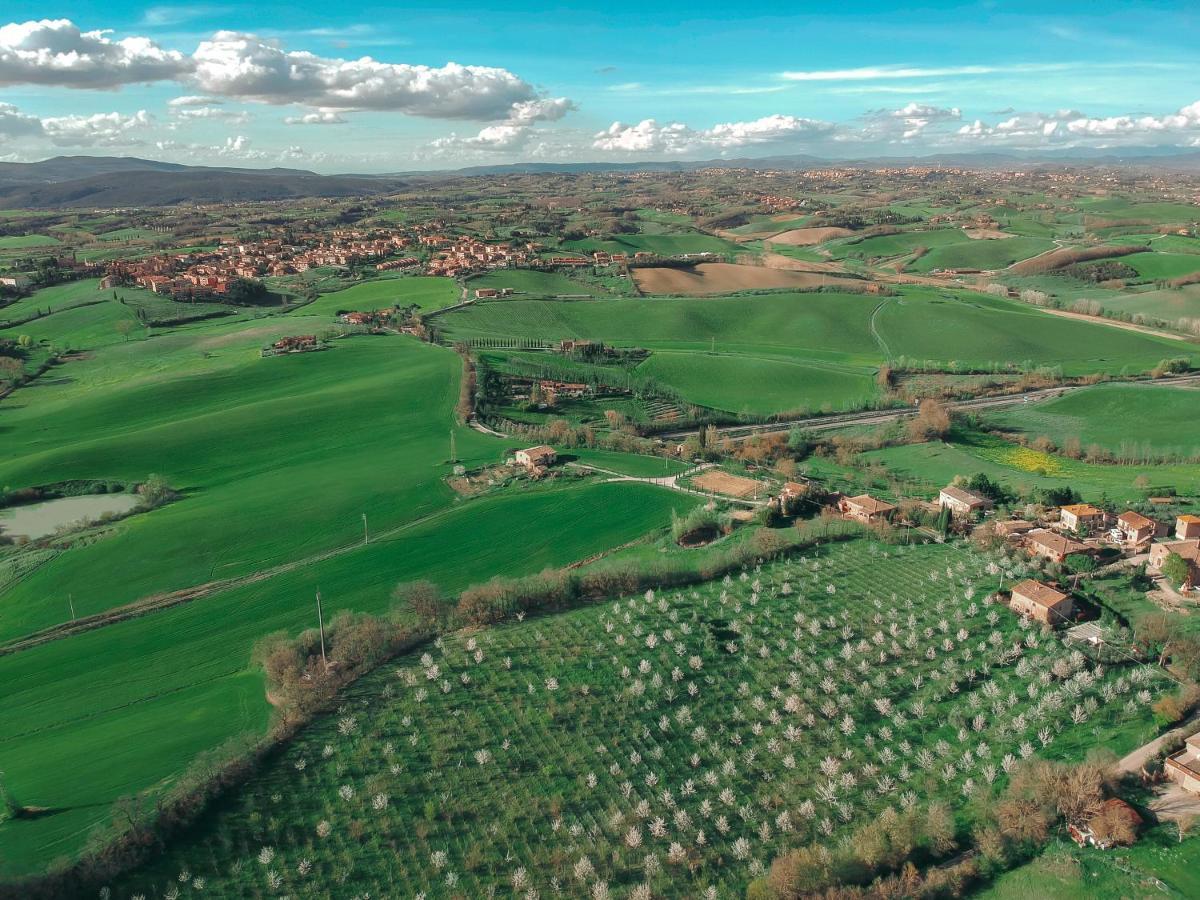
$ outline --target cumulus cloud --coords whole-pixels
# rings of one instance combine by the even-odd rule
[[[435,155],[444,155],[458,151],[510,151],[525,148],[531,136],[537,132],[533,127],[536,123],[556,121],[577,108],[574,102],[566,98],[543,98],[516,102],[510,106],[506,120],[498,124],[487,126],[471,137],[460,137],[454,134],[433,141],[430,145]]]
[[[835,130],[835,125],[817,120],[777,114],[750,121],[717,124],[708,129],[697,130],[678,122],[662,123],[650,118],[631,125],[615,122],[607,129],[594,135],[593,148],[607,152],[638,153],[683,154],[707,148],[721,150],[829,134]]]
[[[0,140],[20,137],[39,136],[43,134],[42,122],[39,118],[22,113],[16,106],[6,103],[0,103]]]
[[[200,44],[193,56],[195,82],[208,93],[274,104],[301,104],[330,109],[358,109],[396,111],[412,115],[441,118],[494,119],[506,115],[514,103],[536,99],[531,85],[503,68],[460,65],[452,62],[440,67],[379,62],[369,57],[352,60],[320,57],[304,51],[289,51],[274,42],[238,32],[220,32]]]
[[[171,111],[175,121],[214,120],[224,121],[233,124],[244,124],[250,121],[250,114],[244,111],[234,111],[215,106],[177,108]]]
[[[192,62],[177,51],[163,49],[148,38],[134,36],[114,41],[103,31],[83,32],[68,19],[47,20],[0,25],[0,85],[27,84],[52,85],[84,89],[112,89],[123,85],[179,78],[189,71]]]
[[[962,118],[961,109],[954,107],[938,107],[933,105],[911,102],[899,109],[880,109],[869,112],[863,118],[864,123],[860,132],[847,134],[842,137],[896,141],[909,141],[919,137],[930,127],[959,122]]]
[[[344,124],[349,121],[335,110],[319,110],[299,116],[285,117],[284,122],[289,125],[325,125]]]
[[[136,114],[126,115],[117,112],[45,118],[41,120],[44,133],[56,146],[97,147],[135,146],[144,143],[141,133],[153,125],[154,117],[145,110],[139,110]]]
[[[1200,133],[1200,100],[1167,115],[1127,115],[1103,117],[1091,117],[1080,111],[1067,109],[1049,113],[1032,112],[1018,113],[991,125],[979,119],[963,126],[955,133],[962,138],[1020,145],[1037,146],[1057,143],[1070,145],[1091,140],[1103,143],[1134,143],[1147,140],[1160,140],[1165,137],[1197,140],[1193,133]]]

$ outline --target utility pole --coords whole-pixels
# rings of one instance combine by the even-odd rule
[[[457,462],[455,434],[453,428],[450,431],[450,459],[451,463]]]
[[[326,656],[325,640],[325,636],[321,603],[321,597],[319,587],[316,592],[316,604],[318,617],[323,668],[327,671],[328,667]]]
[[[365,513],[362,513],[362,518],[364,533],[364,546],[369,543],[369,537],[367,517]]]
[[[715,335],[713,335],[711,339],[711,353],[715,355]]]
[[[69,594],[69,605],[71,617],[73,623],[76,619],[76,615],[73,603],[73,594]]]

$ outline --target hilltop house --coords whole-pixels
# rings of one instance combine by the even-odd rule
[[[515,461],[532,471],[538,471],[554,464],[557,459],[556,450],[546,445],[540,445],[522,450],[518,450],[515,454]]]
[[[872,524],[890,520],[896,510],[895,506],[865,494],[852,497],[841,497],[837,507],[844,517],[867,524]]]
[[[1060,522],[1068,529],[1078,534],[1084,530],[1093,531],[1103,527],[1105,522],[1105,515],[1104,511],[1089,504],[1082,503],[1061,507],[1060,512]]]
[[[1010,609],[1016,613],[1046,624],[1055,625],[1069,621],[1073,610],[1073,601],[1069,595],[1042,583],[1031,579],[1026,579],[1011,588]]]
[[[1116,529],[1120,532],[1123,542],[1136,547],[1152,539],[1157,531],[1157,523],[1153,520],[1134,511],[1126,511],[1116,518]]]
[[[938,501],[939,508],[948,509],[955,518],[969,518],[982,511],[992,509],[994,505],[992,500],[955,486],[951,485],[942,489],[939,494]]]
[[[1196,794],[1200,794],[1200,732],[1187,738],[1184,749],[1167,758],[1164,765],[1164,772],[1166,776],[1177,783],[1186,790]]]
[[[1176,523],[1176,537],[1180,540],[1184,540],[1200,538],[1200,516],[1187,514],[1177,516]]]
[[[1031,555],[1043,557],[1057,563],[1062,563],[1068,555],[1091,552],[1092,548],[1088,545],[1056,532],[1045,529],[1035,529],[1026,533],[1024,539],[1025,547]]]

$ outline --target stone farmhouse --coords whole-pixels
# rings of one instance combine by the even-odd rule
[[[896,511],[896,507],[868,495],[864,494],[853,497],[844,497],[839,500],[838,507],[843,517],[866,524],[874,524],[890,520]]]
[[[1103,510],[1086,503],[1082,503],[1061,507],[1060,512],[1060,521],[1064,527],[1077,534],[1085,530],[1092,531],[1103,528],[1105,521],[1105,514]]]
[[[1011,588],[1010,610],[1018,614],[1049,625],[1059,625],[1069,621],[1074,609],[1072,598],[1067,594],[1033,579],[1026,579]]]
[[[939,509],[949,509],[952,515],[957,518],[970,518],[981,512],[992,509],[994,505],[992,500],[955,486],[951,485],[942,489],[939,494],[938,501]]]
[[[1164,772],[1166,776],[1190,792],[1200,795],[1200,732],[1187,738],[1184,749],[1165,759]]]
[[[545,445],[540,445],[517,451],[514,456],[516,463],[525,467],[531,471],[541,471],[555,463],[557,459],[556,451],[552,447]]]

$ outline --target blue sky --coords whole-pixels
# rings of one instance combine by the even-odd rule
[[[1195,63],[1200,11],[1195,3],[1061,2],[934,2],[901,8],[895,3],[859,2],[840,11],[812,2],[760,3],[744,13],[731,3],[609,3],[598,9],[523,2],[413,6],[336,4],[299,0],[290,3],[155,5],[123,1],[47,4],[7,0],[0,23],[0,158],[33,159],[57,153],[117,153],[207,163],[302,166],[323,171],[388,171],[522,160],[714,158],[800,153],[842,158],[981,150],[1200,145],[1200,80]]]

